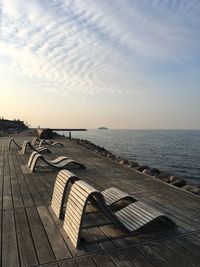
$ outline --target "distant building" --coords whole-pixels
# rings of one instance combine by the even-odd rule
[[[9,120],[2,118],[0,118],[0,131],[21,131],[29,128],[25,125],[24,121],[18,120],[20,119],[16,120]]]

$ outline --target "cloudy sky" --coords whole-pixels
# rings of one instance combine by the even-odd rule
[[[0,5],[0,116],[11,119],[18,118],[26,121],[33,127],[74,127],[95,128],[101,126],[112,128],[200,128],[200,0],[67,0],[1,0]]]

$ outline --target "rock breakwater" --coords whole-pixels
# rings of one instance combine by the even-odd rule
[[[156,168],[152,168],[146,165],[141,165],[138,163],[134,161],[125,159],[119,156],[115,155],[111,152],[102,147],[96,145],[90,141],[82,139],[76,138],[72,138],[72,141],[87,148],[88,149],[102,156],[114,161],[119,164],[124,166],[128,168],[134,169],[145,174],[153,177],[162,181],[183,189],[190,192],[200,196],[200,186],[198,185],[188,185],[186,180],[180,177],[174,176],[171,175]]]

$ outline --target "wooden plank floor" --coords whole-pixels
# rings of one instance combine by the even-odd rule
[[[121,166],[90,151],[66,139],[58,140],[64,143],[65,147],[52,147],[52,154],[47,156],[51,159],[61,155],[67,155],[82,162],[87,166],[86,170],[75,169],[71,170],[85,180],[100,190],[113,186],[128,192],[138,199],[143,201],[156,208],[172,218],[178,225],[177,229],[155,229],[151,232],[142,232],[136,235],[127,236],[113,225],[100,213],[88,213],[84,219],[84,229],[82,233],[83,242],[80,249],[75,249],[62,227],[62,221],[56,218],[50,207],[52,193],[57,171],[41,165],[37,168],[35,173],[30,173],[26,165],[30,154],[22,155],[14,148],[8,151],[8,138],[0,138],[0,245],[1,257],[0,262],[2,267],[11,266],[47,266],[51,267],[60,266],[144,266],[200,266],[200,197],[196,196],[147,176]],[[17,142],[21,144],[24,138],[16,138]]]

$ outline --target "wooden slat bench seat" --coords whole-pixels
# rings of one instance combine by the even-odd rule
[[[17,143],[14,139],[10,139],[8,144],[8,148],[10,151],[11,147],[12,143],[13,144],[19,149],[23,148],[22,147],[21,145],[17,144]]]
[[[19,149],[21,149],[23,145],[24,144],[20,145],[13,139],[10,139],[8,145],[8,149],[11,149],[11,145],[13,144]],[[37,144],[38,142],[39,144],[40,139],[36,138],[37,137],[34,137],[31,142],[32,147],[33,146]]]
[[[111,206],[112,205],[114,204],[120,200],[126,200],[132,202],[138,201],[136,199],[125,192],[122,191],[117,188],[113,187],[107,189],[103,191],[102,192],[102,193],[106,201],[106,204]]]
[[[29,160],[27,165],[31,172],[34,172],[36,166],[39,160],[43,162],[47,165],[57,169],[64,169],[70,167],[71,165],[75,165],[79,166],[79,167],[84,169],[86,168],[85,165],[79,162],[72,159],[70,159],[67,157],[62,156],[57,158],[53,160],[49,160],[47,159],[42,155],[34,151],[30,156]]]
[[[35,137],[34,137],[31,142],[31,145],[34,146],[37,144],[39,144],[40,140],[39,138]]]
[[[66,209],[64,222],[63,227],[72,242],[76,249],[76,247],[78,247],[80,236],[81,227],[86,206],[88,202],[89,201],[96,197],[99,192],[94,188],[88,185],[84,184],[84,182],[82,181],[76,181],[72,186],[68,197]]]
[[[154,209],[150,207],[144,203],[140,202],[136,202],[131,204],[119,211],[115,212],[115,216],[119,219],[120,223],[121,221],[125,227],[130,231],[134,231],[138,229],[143,227],[146,224],[152,222],[159,217],[160,220],[162,220],[162,216],[164,216],[164,215]]]
[[[75,181],[79,180],[79,178],[68,170],[60,170],[56,178],[53,194],[52,196],[51,207],[58,218],[63,219],[64,219],[64,204],[67,200],[67,198],[66,194],[70,184],[74,183]]]
[[[39,153],[51,153],[51,150],[47,149],[48,148],[41,147],[35,148],[32,144],[32,143],[26,140],[23,142],[23,144],[20,152],[22,153],[20,154],[26,154],[27,150],[27,148],[30,148],[35,151]]]
[[[79,180],[74,182],[71,188],[70,192],[68,196],[63,227],[75,247],[78,247],[80,239],[80,234],[84,215],[87,204],[91,202],[95,205],[114,223],[120,227],[126,232],[131,233],[139,230],[153,224],[155,222],[164,224],[170,227],[175,227],[176,225],[173,221],[163,214],[149,206],[143,203],[138,201],[134,202],[122,209],[116,212],[112,212],[112,211],[106,203],[106,201],[102,193],[97,190],[93,187],[83,181]]]
[[[50,163],[57,164],[63,161],[64,160],[68,159],[70,157],[65,156],[62,156],[58,157],[55,159],[50,161],[52,162]],[[32,162],[35,156],[37,156],[38,152],[34,151],[34,153],[33,151],[29,158],[27,166],[30,167],[32,164]]]
[[[55,181],[53,194],[52,199],[51,206],[56,215],[61,219],[64,219],[64,215],[66,203],[67,201],[67,190],[68,190],[70,185],[71,185],[76,181],[81,180],[76,175],[71,172],[67,170],[60,170],[58,174]],[[107,205],[111,207],[116,203],[119,201],[126,200],[133,202],[137,201],[135,198],[120,190],[116,188],[112,187],[101,192],[103,195]]]
[[[59,142],[55,142],[50,140],[41,139],[39,143],[39,147],[43,145],[44,143],[44,145],[57,146],[62,146],[62,147],[65,145]]]

